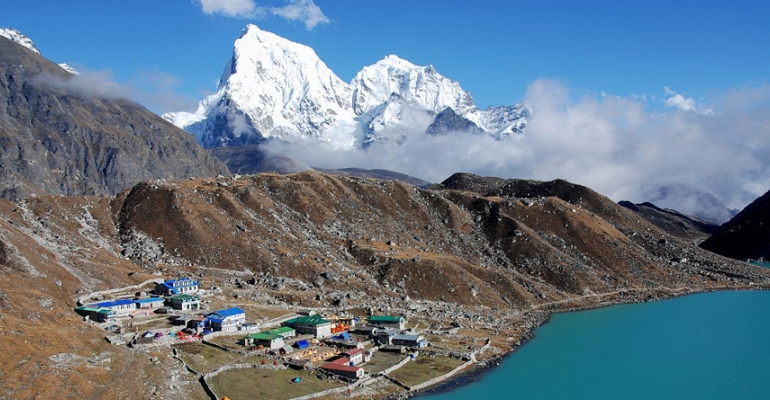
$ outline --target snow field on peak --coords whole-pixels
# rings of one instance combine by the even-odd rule
[[[40,52],[35,45],[31,39],[17,30],[12,28],[0,28],[0,35],[16,43],[21,45],[38,54],[40,54]]]
[[[234,44],[233,54],[222,73],[217,93],[204,99],[194,113],[180,112],[163,114],[165,119],[193,134],[204,147],[217,147],[249,143],[272,138],[290,141],[313,138],[334,148],[345,149],[361,147],[380,140],[401,144],[410,135],[428,127],[437,114],[449,107],[459,115],[497,137],[503,136],[505,131],[517,131],[518,114],[501,123],[490,123],[506,117],[489,117],[477,108],[470,94],[462,89],[459,83],[441,75],[431,66],[417,66],[392,54],[363,69],[348,84],[334,74],[310,47],[290,41],[249,24]]]

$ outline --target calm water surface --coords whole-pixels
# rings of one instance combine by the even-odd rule
[[[484,374],[475,382],[441,394],[425,396],[431,400],[470,399],[696,399],[770,399],[770,292],[764,291],[698,294],[665,301],[617,306],[602,309],[553,315],[551,322],[535,330],[535,338],[501,362],[501,366]]]

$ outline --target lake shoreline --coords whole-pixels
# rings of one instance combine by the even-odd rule
[[[593,304],[587,304],[565,309],[540,309],[528,311],[523,318],[526,330],[520,337],[518,343],[514,344],[510,350],[502,354],[492,356],[476,363],[468,369],[421,390],[388,397],[386,399],[404,399],[412,397],[427,397],[449,392],[477,382],[485,375],[500,366],[502,362],[517,350],[522,347],[535,337],[534,331],[549,322],[552,315],[559,313],[567,313],[600,309],[614,306],[645,303],[668,300],[696,294],[731,291],[770,291],[770,285],[755,284],[749,285],[715,288],[705,288],[682,291],[677,291],[665,293],[657,292],[654,298],[632,298],[625,301],[619,301],[601,302]]]

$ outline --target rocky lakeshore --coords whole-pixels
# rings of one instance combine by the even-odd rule
[[[700,290],[669,292],[663,292],[633,296],[622,300],[603,300],[594,304],[584,304],[576,307],[563,309],[551,309],[547,308],[524,313],[519,326],[525,327],[523,333],[518,336],[518,340],[514,343],[507,342],[508,347],[503,351],[499,346],[482,356],[469,368],[455,375],[448,377],[433,385],[415,392],[410,392],[384,397],[388,399],[404,399],[412,397],[426,397],[451,391],[476,382],[484,375],[499,367],[507,358],[534,337],[534,331],[541,326],[549,322],[552,315],[556,313],[564,313],[588,310],[614,306],[655,301],[663,301],[694,294],[722,291],[770,290],[770,285],[765,284],[734,287],[730,286],[719,288],[713,288],[706,290]]]

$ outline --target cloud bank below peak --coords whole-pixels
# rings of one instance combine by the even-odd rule
[[[309,31],[320,25],[332,22],[312,0],[286,0],[284,5],[280,7],[274,7],[260,6],[253,0],[199,0],[201,9],[205,14],[212,15],[221,15],[234,18],[248,18],[261,19],[270,16],[278,17],[293,22],[302,22]]]
[[[328,168],[356,167],[389,169],[438,183],[455,172],[461,171],[493,176],[547,180],[562,178],[588,186],[616,200],[647,201],[651,195],[667,187],[685,188],[694,194],[711,193],[730,208],[741,208],[770,188],[770,85],[766,84],[736,88],[713,96],[709,107],[688,101],[683,105],[670,104],[686,98],[668,89],[661,103],[670,107],[658,107],[643,98],[593,94],[575,98],[568,86],[554,80],[537,80],[528,87],[525,101],[532,105],[532,116],[525,133],[501,140],[465,132],[456,132],[446,135],[416,135],[398,146],[376,143],[367,149],[354,151],[324,148],[313,141],[293,143],[270,143],[271,150],[315,167]],[[661,205],[694,214],[694,203],[685,198],[677,198]]]

